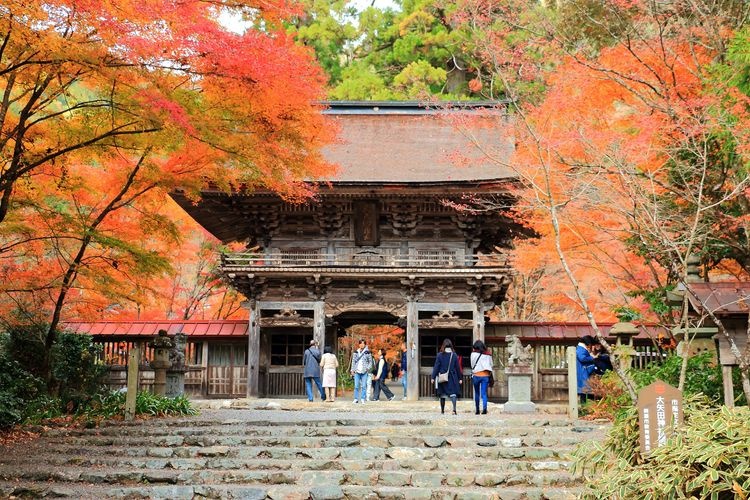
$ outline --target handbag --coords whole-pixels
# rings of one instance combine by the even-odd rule
[[[439,383],[444,383],[448,382],[448,378],[452,361],[453,353],[451,353],[451,357],[450,355],[448,370],[446,372],[438,374],[437,381]]]

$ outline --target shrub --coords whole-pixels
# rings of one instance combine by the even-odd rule
[[[8,428],[23,421],[27,416],[29,408],[28,403],[34,400],[44,393],[44,384],[42,380],[26,371],[20,364],[12,358],[8,347],[9,339],[7,335],[0,335],[0,428]]]
[[[688,359],[684,390],[684,395],[703,394],[713,402],[718,402],[723,400],[721,367],[713,361],[711,353],[702,353]],[[673,386],[678,386],[683,357],[672,355],[666,358],[662,364],[654,363],[644,370],[631,370],[632,376],[638,387],[644,387],[652,383],[658,378]]]
[[[102,346],[94,343],[92,336],[68,333],[61,333],[53,347],[50,354],[52,373],[57,393],[68,411],[73,411],[81,405],[90,400],[93,395],[101,392],[104,388],[104,381],[107,374],[107,367],[99,361]]]
[[[605,418],[614,419],[619,413],[631,405],[629,395],[624,391],[622,383],[614,372],[608,372],[602,377],[592,376],[589,380],[589,384],[592,390],[592,394],[598,398],[583,405],[580,411],[585,418]],[[714,363],[712,357],[708,352],[689,358],[683,395],[688,396],[702,394],[715,406],[721,404],[723,400],[723,390],[721,374],[721,367]],[[678,386],[682,360],[681,356],[673,355],[666,358],[662,364],[653,363],[645,369],[629,371],[638,389],[646,386],[659,379],[673,386]]]
[[[691,396],[685,399],[685,423],[674,432],[665,445],[654,450],[646,458],[639,453],[637,410],[631,407],[616,421],[604,443],[590,442],[574,452],[574,472],[581,473],[587,478],[587,489],[582,498],[607,498],[618,499],[641,498],[746,498],[750,492],[750,410],[746,407],[733,408],[713,407],[707,397]]]
[[[187,398],[183,396],[173,398],[158,396],[150,392],[138,392],[136,399],[136,415],[169,416],[194,415],[198,413]],[[95,420],[106,419],[123,416],[125,411],[126,393],[118,391],[99,394],[92,399],[89,404],[78,412],[78,416],[88,420]]]

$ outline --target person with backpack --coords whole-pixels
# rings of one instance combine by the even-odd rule
[[[372,357],[364,339],[360,339],[358,349],[354,352],[352,356],[350,372],[354,379],[354,404],[360,403],[364,404],[366,401],[368,378],[370,370],[372,366]]]
[[[378,352],[377,370],[375,376],[375,383],[373,401],[379,401],[380,392],[383,391],[389,401],[393,400],[395,396],[386,384],[389,375],[388,364],[385,357],[385,349],[380,348]]]
[[[482,403],[482,414],[487,414],[488,396],[488,388],[493,371],[493,366],[492,357],[485,345],[481,340],[476,340],[473,345],[470,358],[475,407],[475,414],[480,414],[480,398]]]
[[[312,383],[315,383],[320,393],[321,400],[326,401],[326,395],[321,383],[320,374],[320,367],[321,355],[317,341],[313,339],[310,342],[310,346],[305,351],[303,355],[303,365],[304,369],[303,376],[305,383],[306,394],[309,402],[314,401],[314,396],[312,387]]]

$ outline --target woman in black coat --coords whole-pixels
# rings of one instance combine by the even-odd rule
[[[445,382],[438,382],[436,385],[437,394],[440,399],[441,413],[444,413],[446,396],[451,399],[453,408],[453,414],[457,415],[456,406],[457,398],[461,391],[462,378],[459,366],[458,355],[454,352],[452,343],[449,339],[445,339],[435,361],[431,377],[431,382],[434,383],[438,380],[439,375],[448,372],[448,380]]]

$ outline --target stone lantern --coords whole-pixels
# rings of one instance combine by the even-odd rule
[[[150,345],[154,350],[153,359],[150,363],[150,367],[154,370],[154,394],[161,396],[166,396],[166,371],[172,364],[169,358],[170,351],[175,345],[173,341],[167,334],[167,330],[160,330]]]
[[[609,334],[616,337],[616,346],[614,349],[619,365],[622,370],[628,370],[631,366],[631,358],[637,353],[633,347],[633,338],[641,332],[636,325],[628,321],[621,321],[612,325]]]

